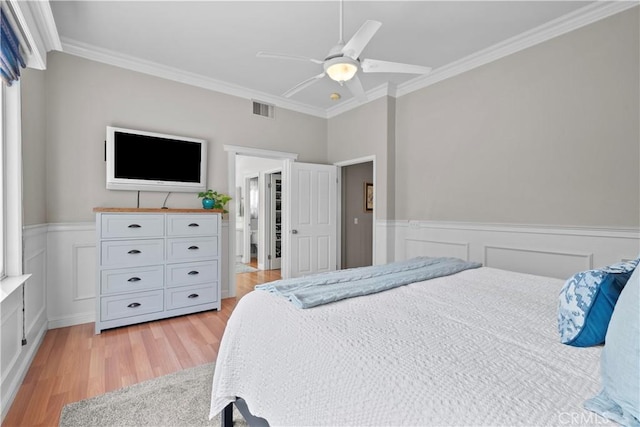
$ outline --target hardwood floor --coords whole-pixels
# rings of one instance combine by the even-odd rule
[[[236,274],[237,297],[222,299],[222,309],[107,330],[98,335],[94,335],[94,324],[90,323],[63,328],[48,330],[2,426],[58,426],[60,413],[65,404],[91,397],[149,379],[191,367],[215,361],[226,323],[237,302],[258,284],[280,279],[280,270]],[[250,265],[256,267],[255,259]]]

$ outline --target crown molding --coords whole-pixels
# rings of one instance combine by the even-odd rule
[[[49,1],[33,1],[28,3],[39,32],[43,40],[47,52],[53,50],[62,50],[62,46],[55,22],[52,10]]]
[[[601,0],[523,33],[434,70],[430,74],[413,79],[398,86],[397,95],[399,97],[452,77],[544,42],[595,22],[631,8],[639,6],[640,2],[636,0],[629,0],[615,1]]]
[[[88,44],[64,37],[62,37],[62,46],[65,53],[114,66],[131,70],[182,83],[203,88],[230,95],[251,100],[257,100],[275,105],[279,107],[327,119],[326,110],[268,94],[264,92],[249,89],[232,83],[226,82],[150,61],[145,60]]]
[[[26,57],[27,67],[42,70],[46,69],[47,52],[56,49],[61,51],[61,45],[57,30],[50,5],[48,1],[30,1],[8,0],[13,15],[17,21],[26,42],[28,50]]]
[[[515,53],[639,5],[639,0],[624,0],[618,1],[600,0],[589,5],[523,33],[434,70],[428,75],[415,78],[396,86],[389,82],[366,91],[367,102],[359,102],[353,97],[327,109],[316,107],[289,99],[246,88],[238,85],[207,77],[91,45],[67,38],[62,38],[62,49],[65,53],[123,68],[251,100],[258,100],[283,108],[326,119],[339,115],[384,96],[399,97],[418,90]]]

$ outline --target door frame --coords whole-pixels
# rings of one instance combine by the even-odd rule
[[[298,153],[283,152],[232,145],[224,145],[223,150],[227,152],[228,171],[227,184],[229,194],[235,194],[236,182],[236,156],[241,155],[282,160],[282,170],[284,171],[287,163],[298,159]],[[228,209],[228,229],[229,231],[227,260],[228,278],[228,292],[227,297],[236,297],[236,280],[235,267],[236,257],[235,238],[231,238],[232,236],[231,231],[235,232],[236,224],[236,203],[230,203]],[[288,255],[283,250],[283,257]],[[283,223],[286,219],[287,218],[283,218]]]
[[[378,189],[376,181],[376,155],[372,155],[333,163],[333,164],[338,167],[337,177],[338,181],[338,187],[337,206],[338,210],[337,227],[337,255],[338,269],[342,269],[342,253],[341,255],[342,246],[342,167],[371,162],[373,167],[372,174],[373,175],[372,179],[374,191],[374,207],[372,213],[372,253],[372,264],[376,265],[376,214],[377,210],[376,207],[377,191]]]

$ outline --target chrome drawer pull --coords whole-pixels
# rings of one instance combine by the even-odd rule
[[[140,254],[141,252],[142,251],[135,249],[131,249],[133,250],[128,251],[128,254]]]
[[[140,306],[141,306],[141,304],[136,302],[130,304],[126,307],[132,308],[136,308]]]
[[[191,271],[186,274],[190,275],[198,275],[199,273],[200,272],[193,270],[195,271]]]
[[[199,295],[195,293],[194,294],[190,294],[188,297],[188,298],[193,299],[199,297]]]
[[[190,227],[199,227],[199,224],[195,223],[191,223],[187,226]]]
[[[131,282],[136,282],[141,280],[141,278],[137,277],[132,277],[126,281]]]
[[[141,225],[137,224],[131,224],[127,227],[130,228],[141,228]]]
[[[190,250],[197,250],[200,248],[197,246],[191,246],[187,249]]]

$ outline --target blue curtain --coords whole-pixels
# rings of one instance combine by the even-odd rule
[[[0,40],[0,75],[7,86],[11,86],[12,82],[18,80],[20,76],[20,67],[24,68],[26,65],[20,51],[20,43],[6,16],[4,10],[0,9],[0,25],[1,29]]]

